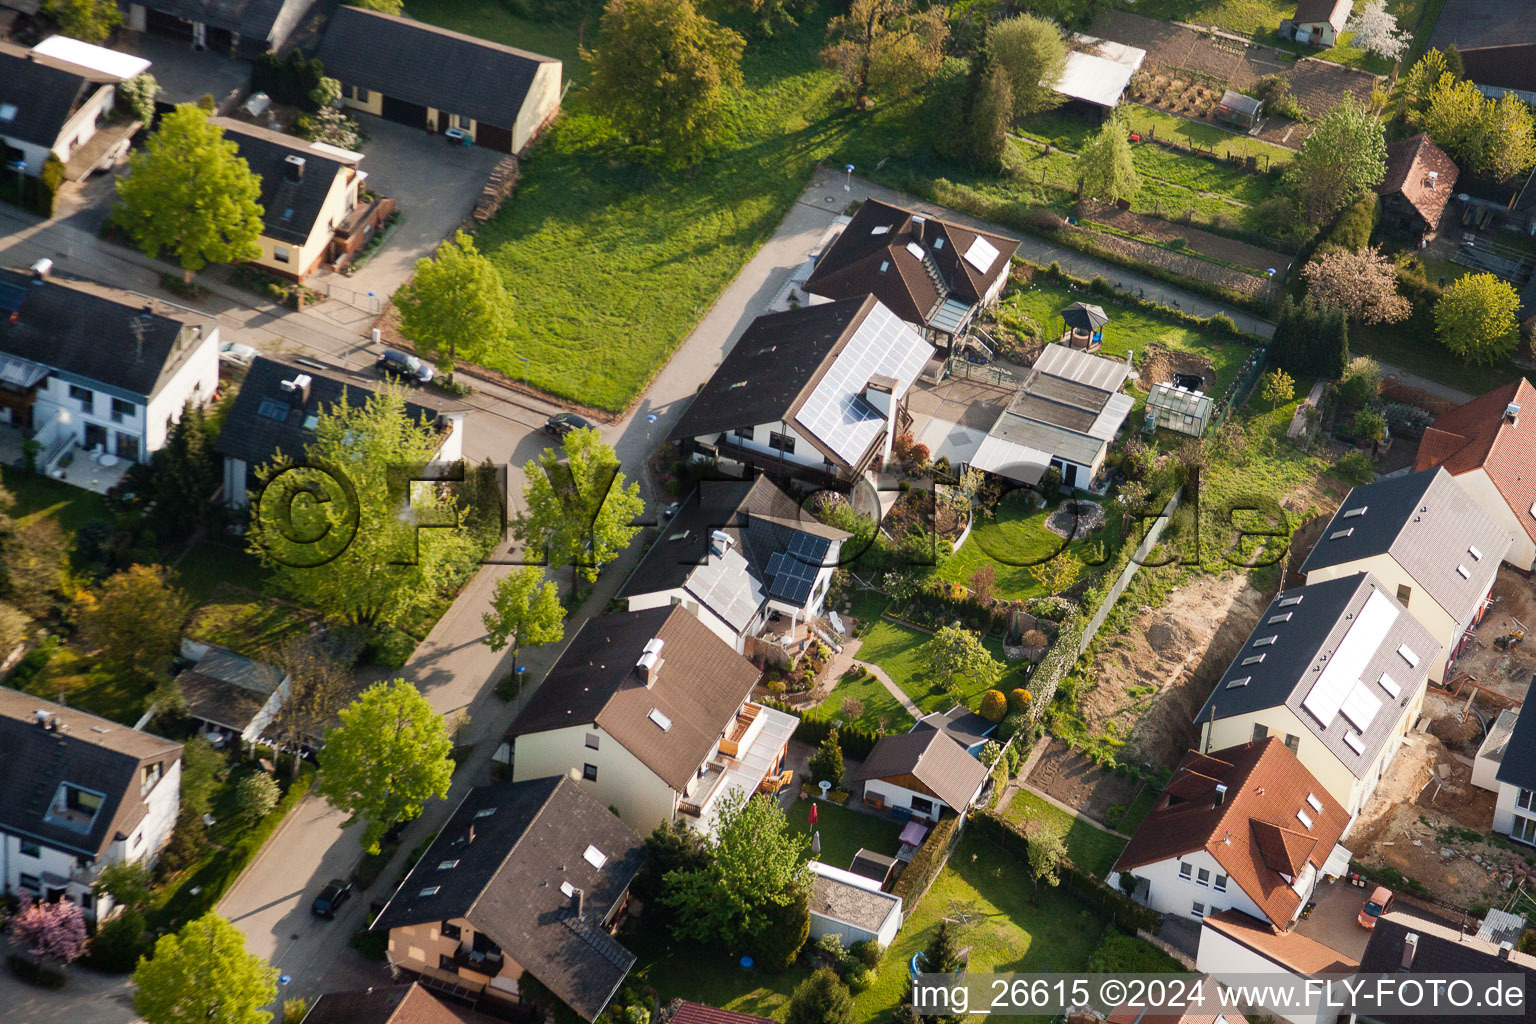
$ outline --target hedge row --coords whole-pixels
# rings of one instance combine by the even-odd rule
[[[862,761],[866,759],[876,743],[881,737],[879,733],[854,725],[840,725],[832,720],[809,717],[800,709],[793,707],[782,701],[768,698],[758,701],[763,705],[799,718],[800,722],[794,734],[794,738],[812,746],[819,746],[835,727],[839,733],[839,745],[846,758]]]
[[[1077,661],[1085,624],[1085,613],[1080,609],[1061,624],[1055,640],[1029,678],[1029,688],[1033,698],[1030,707],[1031,721],[1038,721],[1053,700],[1058,689]]]
[[[1155,933],[1160,925],[1160,914],[1139,904],[1123,893],[1110,887],[1103,881],[1068,860],[1064,860],[1059,870],[1063,886],[1075,897],[1093,907],[1113,922],[1116,927],[1129,934],[1142,930]],[[978,833],[992,840],[1022,863],[1028,864],[1028,838],[1019,826],[991,810],[979,810],[972,813],[971,821]]]
[[[900,898],[909,913],[946,863],[959,822],[957,817],[947,816],[931,827],[926,838],[891,889],[892,894]]]
[[[1254,336],[1240,330],[1229,316],[1219,313],[1209,317],[1202,317],[1115,289],[1102,277],[1085,279],[1069,274],[1055,260],[1046,267],[1021,258],[1020,263],[1033,269],[1034,273],[1048,280],[1080,287],[1107,298],[1113,298],[1117,303],[1135,308],[1192,328],[1213,330],[1231,337],[1251,343],[1256,340]]]

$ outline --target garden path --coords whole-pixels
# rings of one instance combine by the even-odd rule
[[[920,720],[925,714],[889,676],[882,668],[872,663],[858,661],[857,663],[869,671],[915,720]]]

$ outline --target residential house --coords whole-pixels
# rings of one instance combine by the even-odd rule
[[[1503,557],[1511,566],[1528,571],[1536,566],[1536,476],[1529,469],[1536,461],[1536,389],[1523,377],[1440,415],[1422,437],[1415,462],[1415,469],[1444,468],[1503,529],[1514,541]],[[1522,421],[1522,408],[1528,410]]]
[[[1484,95],[1496,100],[1509,93],[1525,104],[1536,104],[1536,41],[1512,41],[1493,45],[1469,47],[1460,50],[1466,79],[1475,84]]]
[[[260,203],[263,209],[263,229],[258,241],[262,254],[249,262],[267,271],[298,282],[323,267],[339,267],[356,254],[394,208],[392,200],[361,202],[360,187],[368,175],[358,168],[364,155],[321,142],[310,141],[222,116],[213,119],[261,181]]]
[[[304,19],[317,4],[317,0],[129,0],[124,6],[124,27],[132,31],[149,33],[186,42],[194,48],[249,59],[268,51],[285,51]]]
[[[931,343],[946,348],[964,335],[979,309],[995,301],[1006,283],[1011,260],[1020,245],[1017,240],[977,230],[868,198],[821,256],[802,287],[814,303],[819,299],[841,301],[873,295],[900,319],[918,329]]]
[[[657,1024],[773,1024],[771,1019],[718,1008],[697,1003],[675,999],[660,1008],[656,1018]]]
[[[1108,449],[1134,405],[1134,398],[1118,391],[1132,369],[1128,363],[1099,357],[1056,343],[1047,344],[1009,405],[1003,410],[971,459],[969,465],[1033,487],[1051,467],[1059,470],[1065,488],[1091,489],[1102,471]]]
[[[1280,592],[1270,604],[1196,717],[1201,731],[1200,750],[1208,752],[1278,736],[1352,819],[1372,794],[1422,708],[1429,667],[1440,654],[1440,646],[1428,630],[1396,600],[1393,589],[1367,572]]]
[[[798,719],[748,700],[760,672],[684,607],[666,606],[597,617],[585,622],[546,677],[538,701],[523,710],[510,729],[512,774],[516,782],[558,774],[576,779],[602,806],[615,808],[626,823],[643,834],[678,818],[711,833],[721,798],[734,791],[750,795],[779,776]]]
[[[946,712],[932,712],[919,719],[912,727],[911,732],[936,730],[944,733],[975,757],[989,740],[994,738],[998,725],[962,705],[956,705]]]
[[[807,865],[812,875],[809,934],[813,941],[829,934],[837,935],[845,948],[859,941],[874,941],[883,949],[891,945],[902,922],[902,902],[901,897],[882,891],[880,882],[812,859]]]
[[[362,406],[376,393],[373,388],[353,380],[347,380],[307,367],[301,368],[259,356],[252,363],[228,412],[215,449],[224,459],[223,485],[224,501],[232,508],[244,508],[260,485],[255,471],[269,463],[279,452],[293,459],[303,459],[306,446],[313,442],[320,414],[342,406]],[[442,439],[433,465],[449,464],[461,460],[466,410],[457,403],[445,401],[429,405],[407,400],[404,411],[413,421],[431,424]]]
[[[1340,976],[1352,975],[1361,967],[1355,960],[1300,932],[1277,930],[1271,924],[1238,910],[1226,910],[1203,917],[1198,940],[1197,969],[1226,984],[1249,984],[1262,975],[1280,975],[1284,981],[1311,983],[1314,991],[1325,994],[1336,1003],[1345,993],[1336,989]],[[1310,1010],[1294,1007],[1277,995],[1273,1003],[1256,1008],[1292,1024],[1331,1024],[1340,1018],[1339,1006],[1317,1006]]]
[[[1297,920],[1322,873],[1341,875],[1348,867],[1348,851],[1337,845],[1351,819],[1349,815],[1277,736],[1209,753],[1187,752],[1167,786],[1114,865],[1108,883],[1124,886],[1126,873],[1133,878],[1133,898],[1159,912],[1200,919],[1220,911],[1235,909],[1285,930]]]
[[[287,700],[291,679],[282,669],[211,645],[182,640],[182,654],[193,656],[193,664],[176,675],[176,686],[185,704],[181,715],[199,724],[199,733],[218,747],[232,740],[245,744],[254,744],[261,740]]]
[[[521,980],[528,974],[587,1022],[598,1018],[626,977],[636,957],[612,937],[645,852],[641,837],[570,779],[559,776],[471,788],[371,926],[387,934],[387,957],[391,968],[414,976],[422,985],[499,1015],[522,1001]]]
[[[145,71],[151,64],[148,60],[56,35],[30,49],[0,42],[0,148],[4,155],[4,171],[38,177],[50,155],[64,164],[66,180],[80,180],[99,167],[108,166],[128,152],[132,124],[110,125],[118,84]]]
[[[1053,91],[1064,97],[1066,110],[1089,114],[1095,119],[1107,118],[1118,105],[1136,72],[1140,69],[1147,56],[1146,49],[1073,32],[1062,73],[1052,86]]]
[[[1352,489],[1299,569],[1308,585],[1366,572],[1395,591],[1396,598],[1440,644],[1442,652],[1429,663],[1428,679],[1438,683],[1448,679],[1452,665],[1485,613],[1500,563],[1512,541],[1508,533],[1442,467],[1413,473]]]
[[[328,74],[342,82],[345,105],[393,121],[506,153],[521,153],[558,112],[562,92],[561,61],[402,17],[345,5],[335,10],[317,54]]]
[[[1225,1002],[1214,979],[1207,975],[1200,979],[1197,998],[1184,1000],[1186,1009],[1166,1008],[1128,1003],[1109,1012],[1105,1018],[1106,1024],[1249,1024],[1250,1018]]]
[[[492,1019],[454,1003],[439,999],[419,983],[412,981],[407,984],[381,985],[364,990],[324,993],[316,997],[302,1019],[301,1024],[488,1024]]]
[[[218,328],[214,322],[141,296],[51,273],[51,260],[40,260],[30,274],[0,269],[0,421],[43,445],[37,466],[50,473],[76,445],[110,463],[145,462],[160,448],[187,403],[202,404],[212,400],[218,384]]]
[[[1340,36],[1344,31],[1352,10],[1353,0],[1298,0],[1296,11],[1290,20],[1291,37],[1298,43],[1308,44],[1321,48],[1330,48],[1336,45]]]
[[[1387,228],[1406,233],[1421,243],[1431,240],[1438,234],[1447,204],[1454,193],[1459,171],[1452,159],[1423,132],[1407,138],[1389,143],[1387,147],[1387,166],[1384,180],[1375,187],[1380,197],[1380,221]]]
[[[1398,903],[1394,909],[1378,918],[1358,967],[1362,975],[1384,974],[1396,977],[1422,975],[1427,979],[1461,975],[1496,974],[1511,980],[1522,975],[1526,993],[1536,987],[1536,956],[1514,950],[1510,941],[1494,942],[1479,935],[1471,935]],[[1497,1024],[1509,1021],[1512,1016],[1529,1015],[1528,1009],[1514,1014],[1496,1009],[1481,1012],[1476,1006],[1453,1015],[1455,1020],[1464,1024]],[[1361,1013],[1352,1019],[1360,1024],[1405,1024],[1425,1017],[1409,1014]]]
[[[873,295],[866,295],[757,317],[694,398],[669,436],[696,459],[718,459],[723,469],[748,473],[755,468],[773,476],[846,489],[888,461],[894,440],[912,421],[904,406],[908,392],[933,355],[932,346]]]
[[[170,836],[180,808],[181,745],[20,691],[0,687],[0,880],[8,897],[24,892],[43,899],[65,898],[78,904],[92,921],[111,909],[112,898],[94,887],[101,870],[109,865],[134,862],[152,863]]]
[[[841,546],[849,534],[815,521],[796,500],[765,475],[751,481],[704,481],[682,504],[618,592],[630,611],[681,603],[738,653],[749,653],[746,645],[774,622],[788,622],[788,635],[778,628],[770,631],[790,639],[806,640],[804,627],[822,616],[832,574],[842,562]]]
[[[878,810],[906,813],[915,818],[938,821],[946,810],[963,817],[977,799],[988,780],[987,768],[946,732],[940,729],[916,728],[905,734],[883,736],[876,743],[854,777],[865,805]]]
[[[1475,758],[1472,780],[1473,784],[1498,794],[1491,829],[1523,843],[1536,845],[1536,700],[1528,700],[1519,709],[1502,711],[1490,729]]]

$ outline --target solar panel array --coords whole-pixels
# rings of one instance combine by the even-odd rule
[[[803,426],[849,464],[856,463],[885,424],[885,416],[862,398],[860,393],[872,377],[883,375],[897,380],[897,398],[908,390],[933,352],[932,346],[882,304],[875,304],[795,416]]]
[[[764,599],[743,555],[733,548],[720,556],[711,556],[706,563],[695,568],[688,577],[685,587],[704,605],[718,614],[735,629],[744,630],[756,615]]]
[[[1367,601],[1302,704],[1326,729],[1346,706],[1369,722],[1376,712],[1360,694],[1364,687],[1361,678],[1368,664],[1382,645],[1399,615],[1399,606],[1383,593],[1376,590]],[[1354,723],[1355,717],[1345,715]]]
[[[825,560],[830,544],[827,538],[797,532],[792,535],[786,551],[772,553],[767,564],[767,571],[771,578],[769,589],[770,596],[801,606],[809,598],[817,576]]]
[[[983,237],[978,235],[964,253],[964,259],[977,270],[984,273],[990,269],[999,255],[999,250]]]

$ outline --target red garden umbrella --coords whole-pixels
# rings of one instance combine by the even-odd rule
[[[818,818],[817,806],[813,803],[810,809],[809,816],[809,823],[812,825],[816,825]]]

